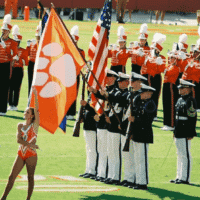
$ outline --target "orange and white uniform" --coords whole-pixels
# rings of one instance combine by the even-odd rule
[[[37,154],[36,150],[27,146],[25,146],[21,144],[19,147],[18,154],[21,159],[25,161],[27,159],[31,157],[37,156]],[[25,131],[23,128],[21,129],[22,133],[23,140],[29,143],[30,143],[35,139],[37,139],[37,135],[34,129],[34,127],[33,122]]]
[[[138,47],[134,47],[132,50],[131,62],[132,64],[132,72],[134,72],[140,74],[141,68],[145,61],[146,55],[148,55],[150,50],[150,47],[148,46],[141,47],[137,46]],[[137,53],[137,51],[141,48],[144,53],[144,55],[142,56]]]
[[[17,42],[10,38],[9,38],[5,41],[4,41],[6,46],[4,49],[1,44],[0,47],[0,63],[9,63],[12,59],[12,58],[16,56],[18,51],[18,46]]]
[[[29,44],[31,45],[26,47],[28,48],[26,48],[28,52],[29,60],[30,61],[34,63],[35,63],[36,56],[38,48],[38,44],[33,42],[34,43]]]
[[[13,68],[14,67],[22,67],[22,69],[24,65],[28,65],[28,51],[27,50],[20,47],[19,49],[18,47],[18,54],[17,54],[19,58],[19,60],[14,62]]]
[[[128,58],[130,58],[132,56],[131,52],[127,49],[119,49],[117,50],[109,50],[108,53],[108,58],[111,58],[111,70],[115,71],[116,73],[121,72],[125,73],[126,69],[125,69]]]

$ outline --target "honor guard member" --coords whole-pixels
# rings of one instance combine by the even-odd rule
[[[134,72],[132,72],[131,77],[131,86],[133,89],[133,91],[128,91],[125,93],[120,93],[118,94],[114,97],[115,101],[123,105],[123,109],[122,126],[122,130],[126,132],[127,135],[128,120],[128,118],[130,111],[129,104],[130,106],[130,99],[134,99],[135,95],[136,97],[140,92],[141,87],[141,83],[147,79],[141,75]],[[121,143],[122,143],[121,147],[122,155],[124,162],[124,179],[121,183],[123,186],[132,188],[135,184],[135,166],[134,159],[133,142],[130,141],[129,148],[129,152],[127,152],[123,151],[124,146],[126,141],[126,139],[125,135],[122,134],[121,137]]]
[[[2,116],[6,115],[7,109],[8,93],[9,87],[9,83],[11,76],[12,72],[12,68],[11,64],[10,64],[12,60],[16,60],[18,59],[17,52],[17,41],[16,43],[13,39],[9,38],[9,35],[12,28],[12,25],[10,24],[11,20],[11,16],[12,15],[8,14],[4,16],[3,24],[1,30],[2,28],[2,35],[0,39],[0,92],[1,96],[0,101],[0,116]]]
[[[37,27],[35,36],[36,38],[36,40],[32,39],[34,40],[28,40],[27,43],[27,48],[26,48],[28,52],[29,57],[28,72],[28,96],[29,96],[32,84],[34,69],[34,68],[36,57],[37,52],[38,48],[41,35],[42,26],[41,21],[40,21],[39,25]]]
[[[84,123],[83,127],[84,131],[84,135],[86,143],[86,169],[84,174],[80,174],[79,176],[85,178],[89,178],[93,179],[96,177],[97,159],[97,149],[96,145],[97,141],[96,126],[96,122],[94,119],[94,117],[96,113],[93,107],[91,105],[90,107],[91,99],[91,93],[89,93],[88,99],[87,103],[85,100],[81,100],[81,106],[84,106],[85,111],[84,114],[84,118],[83,123]]]
[[[166,60],[164,56],[159,54],[163,48],[161,45],[166,40],[166,36],[160,33],[156,33],[153,38],[152,44],[151,47],[151,52],[149,56],[146,56],[144,64],[141,69],[141,74],[147,77],[149,85],[156,89],[156,90],[153,94],[152,98],[154,101],[158,109],[159,98],[160,96],[162,82],[162,78],[161,73],[163,73],[166,67]],[[155,120],[157,120],[157,112],[154,119]]]
[[[181,96],[178,100],[176,104],[176,121],[174,133],[174,137],[177,150],[177,175],[175,180],[171,180],[170,182],[172,183],[181,184],[189,184],[190,180],[191,164],[191,151],[190,153],[191,145],[191,139],[193,139],[193,137],[197,136],[196,131],[197,114],[196,111],[196,101],[192,96],[192,87],[196,86],[194,84],[184,80],[180,79],[180,85],[178,86],[179,92]]]
[[[153,93],[155,89],[151,87],[144,84],[140,84],[142,85],[141,89],[141,93],[134,98],[133,103],[133,116],[131,116],[127,119],[133,123],[132,128],[132,134],[134,157],[136,173],[136,185],[132,188],[137,189],[147,190],[147,185],[149,181],[148,178],[148,153],[149,143],[153,143],[153,134],[152,125],[153,119],[155,115],[156,110],[156,106],[152,98],[151,98]]]
[[[196,85],[196,87],[192,89],[193,94],[193,98],[195,98],[197,102],[197,111],[199,111],[200,107],[200,88],[200,54],[200,38],[197,42],[197,44],[194,49],[193,57],[192,59],[188,59],[188,63],[186,67],[185,68],[184,72],[182,76],[182,79],[189,81],[190,81]]]
[[[114,111],[111,109],[108,117],[110,117],[105,120],[109,123],[108,128],[108,136],[107,140],[109,141],[107,149],[108,149],[108,179],[104,182],[107,184],[111,184],[120,185],[121,175],[121,167],[122,163],[121,154],[121,134],[125,134],[121,129],[119,121],[121,122],[122,118],[123,110],[123,102],[119,103],[116,102],[115,97],[116,96],[120,93],[127,93],[128,89],[129,81],[129,75],[119,72],[119,76],[117,80],[118,82],[118,86],[119,88],[116,87],[110,92],[109,93],[103,90],[101,91],[101,95],[103,95],[107,96],[114,110]]]
[[[71,30],[71,33],[70,31],[72,38],[73,38],[75,43],[78,45],[79,35],[79,28],[76,24]],[[71,106],[67,113],[67,119],[71,120],[75,118],[74,117],[76,114],[76,99],[73,104]],[[78,93],[80,81],[80,75],[78,75],[77,78],[77,95],[78,97]],[[84,50],[83,50],[79,48],[78,47],[80,54],[81,52],[81,54],[85,59],[85,54]]]
[[[176,55],[174,51],[168,53],[169,63],[167,67],[164,72],[164,80],[162,93],[163,109],[163,116],[164,120],[163,121],[164,125],[161,129],[165,131],[170,131],[174,130],[175,120],[175,105],[177,101],[179,96],[178,93],[177,85],[179,73],[179,68],[177,65],[177,59],[178,55]]]
[[[24,65],[28,65],[28,51],[20,47],[20,44],[22,39],[22,35],[20,35],[19,31],[19,27],[16,25],[14,25],[12,31],[13,29],[12,36],[13,34],[13,38],[18,44],[18,51],[17,55],[19,59],[14,61],[12,61],[12,74],[10,82],[9,95],[9,105],[8,110],[18,110],[17,106],[18,106],[20,92],[22,80],[23,79],[24,71],[23,67]]]
[[[125,33],[124,28],[125,27],[121,26],[119,27],[118,28],[118,39],[119,47],[118,49],[116,45],[113,46],[113,50],[109,50],[108,53],[108,58],[111,58],[111,68],[109,68],[117,73],[120,72],[126,73],[126,64],[129,57],[131,57],[131,52],[126,48],[126,44],[127,36]]]
[[[146,23],[144,24],[142,24],[140,29],[139,44],[138,42],[134,42],[134,47],[132,49],[132,55],[131,59],[132,67],[132,72],[134,72],[138,74],[140,74],[141,68],[144,63],[146,55],[147,54],[148,56],[150,49],[150,48],[147,41],[148,37],[147,31],[148,27]]]
[[[96,181],[104,182],[108,175],[108,154],[107,149],[108,143],[111,141],[107,140],[108,136],[108,132],[107,131],[108,127],[108,123],[106,122],[105,117],[106,117],[104,113],[103,113],[99,116],[99,120],[97,124],[97,140],[98,160],[98,165]],[[109,69],[106,69],[106,80],[105,78],[106,84],[106,91],[109,92],[115,87],[115,83],[118,76],[119,75],[115,72]],[[104,99],[104,111],[107,115],[108,116],[110,111],[110,107],[109,107],[108,103],[104,97],[100,95],[99,91],[95,91],[94,93],[97,97],[99,96]]]

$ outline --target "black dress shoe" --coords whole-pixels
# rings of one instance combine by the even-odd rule
[[[189,184],[189,182],[188,181],[178,180],[174,183],[177,184]]]
[[[99,181],[103,180],[102,182],[104,182],[104,179],[105,178],[97,176],[95,180],[95,181]]]
[[[127,183],[129,181],[125,180],[124,180],[119,184],[123,185]]]
[[[128,182],[125,186],[124,184],[125,187],[132,188],[136,186],[136,184],[131,182]],[[127,186],[126,187],[126,185],[127,185]]]
[[[94,179],[92,180],[96,179],[96,175],[92,175],[91,174],[90,179]]]
[[[133,189],[140,190],[147,190],[147,185],[139,185],[139,184],[135,186],[134,185]]]
[[[104,183],[107,184],[108,184],[109,181],[113,179],[110,178],[106,178],[105,180],[104,178]]]
[[[119,180],[115,180],[111,179],[110,181],[105,182],[106,184],[115,185],[120,185],[120,181]]]
[[[95,175],[88,173],[84,175],[83,178],[90,178],[91,176],[95,176]]]
[[[104,178],[100,177],[102,178],[98,181],[101,182],[105,182],[106,178]]]
[[[85,174],[79,174],[79,177],[82,177],[88,173],[83,173]]]
[[[174,180],[170,180],[170,183],[174,183],[180,179],[176,179]]]

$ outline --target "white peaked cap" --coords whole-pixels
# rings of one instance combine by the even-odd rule
[[[188,38],[189,37],[185,34],[183,34],[179,36],[179,43],[186,43],[186,42]]]
[[[180,80],[180,85],[176,86],[179,88],[184,87],[193,87],[196,85],[188,81],[182,79],[178,79]]]
[[[10,24],[11,22],[11,16],[12,15],[8,14],[4,16],[3,25],[5,23],[6,24]]]
[[[76,24],[75,26],[73,26],[70,33],[72,34],[70,35],[74,35],[78,36],[79,34],[79,28]]]
[[[130,75],[120,72],[118,72],[119,77],[127,79],[130,78]]]
[[[125,35],[125,30],[123,26],[119,26],[118,29],[117,37],[118,36],[120,36]]]
[[[18,25],[14,25],[12,29],[12,35],[19,35],[20,33],[19,34],[19,29]]]
[[[134,80],[147,80],[147,78],[137,73],[133,72],[131,74],[132,77],[130,77]]]
[[[141,25],[140,29],[140,33],[147,33],[148,27],[146,23],[145,23]]]
[[[198,31],[199,37],[200,35],[200,28],[199,26]]]
[[[106,74],[116,75],[114,76],[118,77],[118,74],[114,71],[107,68],[105,70]]]
[[[156,91],[156,89],[152,87],[145,84],[141,83],[141,87],[142,91],[143,92],[147,90],[148,91]]]

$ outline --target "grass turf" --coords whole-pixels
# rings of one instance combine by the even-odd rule
[[[200,140],[197,136],[192,142],[192,150],[193,164],[191,178],[192,186],[170,184],[169,180],[175,178],[176,174],[176,150],[174,142],[173,144],[172,132],[165,132],[160,129],[163,125],[162,98],[160,96],[158,115],[159,121],[153,123],[154,135],[154,144],[150,145],[149,152],[149,191],[136,191],[122,187],[116,187],[121,190],[110,192],[84,192],[80,193],[60,192],[33,192],[32,199],[42,200],[61,199],[114,199],[118,200],[125,199],[186,199],[190,200],[195,199],[199,199],[200,195],[200,184],[199,180],[200,174],[199,168],[200,160],[200,153],[199,144]],[[82,128],[79,138],[73,138],[72,135],[74,121],[68,121],[67,131],[64,135],[59,129],[53,136],[40,127],[37,142],[41,150],[38,150],[38,162],[35,175],[42,175],[48,179],[41,181],[36,181],[34,185],[55,185],[59,184],[68,185],[84,185],[91,186],[95,185],[100,186],[105,186],[104,184],[89,180],[83,182],[65,181],[51,178],[54,175],[67,175],[76,177],[85,170],[85,162],[86,158],[85,151],[85,143]],[[12,111],[8,111],[6,116],[0,118],[0,196],[3,192],[10,172],[17,153],[18,145],[16,141],[17,123],[23,121],[23,112],[26,107],[27,103],[28,92],[27,67],[24,67],[24,77],[21,89],[19,105],[17,112]],[[197,39],[197,27],[188,27],[160,25],[148,25],[149,29],[149,45],[155,32],[161,32],[167,34],[167,40],[163,43],[164,48],[162,54],[166,56],[167,50],[171,48],[173,43],[178,41],[179,34],[192,32],[194,34],[188,35],[188,44],[195,44]],[[80,36],[79,47],[85,50],[86,54],[94,29],[96,26],[96,22],[65,21],[66,25],[69,30],[76,24],[79,26]],[[26,47],[26,40],[34,37],[36,27],[39,21],[33,20],[26,22],[19,20],[13,20],[12,24],[18,24],[23,38],[22,47]],[[26,198],[27,191],[17,189],[16,186],[27,186],[27,182],[19,182],[17,181],[7,199],[13,199],[18,200]],[[124,25],[126,31],[128,36],[127,44],[132,41],[138,40],[140,24],[129,24]],[[117,30],[118,24],[112,23],[110,38],[110,44],[117,42]],[[127,64],[127,74],[131,71],[130,59]],[[197,133],[200,129],[199,117],[198,116]],[[20,174],[26,174],[26,168],[24,168]],[[117,188],[114,186],[106,186],[107,188]],[[0,19],[0,24],[3,22]]]

